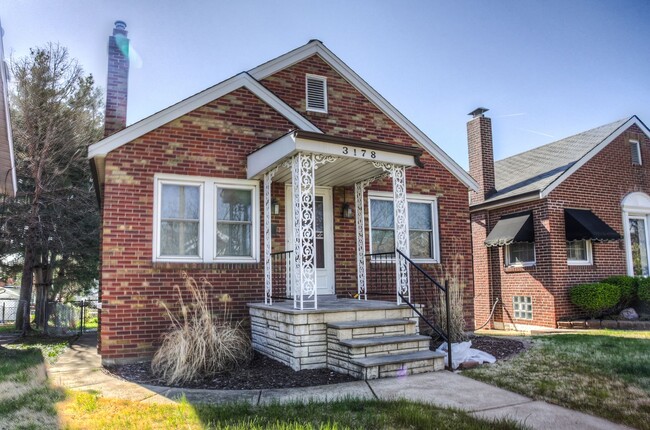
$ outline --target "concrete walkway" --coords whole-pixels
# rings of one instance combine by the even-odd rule
[[[106,397],[125,399],[146,403],[173,403],[184,395],[190,403],[250,402],[253,406],[275,402],[304,401],[312,400],[327,401],[351,397],[367,399],[392,399],[401,398],[433,404],[437,406],[459,408],[475,416],[488,419],[512,418],[533,429],[624,429],[628,428],[596,417],[525,397],[463,376],[459,374],[445,371],[397,378],[353,382],[335,385],[286,389],[244,390],[240,391],[224,390],[180,389],[131,383],[102,373],[100,358],[96,351],[95,333],[83,336],[52,365],[48,369],[50,379],[58,385],[77,390],[94,390]]]

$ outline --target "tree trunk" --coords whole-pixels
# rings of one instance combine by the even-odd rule
[[[26,332],[31,330],[29,318],[29,310],[32,294],[33,276],[34,254],[33,249],[27,247],[25,251],[25,255],[22,274],[21,287],[19,301],[19,309],[16,314],[16,329]]]

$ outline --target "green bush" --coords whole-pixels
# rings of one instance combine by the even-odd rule
[[[643,301],[650,303],[650,278],[640,278],[638,281],[638,298]]]
[[[591,317],[595,317],[616,306],[620,299],[621,295],[620,287],[605,283],[594,283],[592,284],[583,284],[572,287],[569,292],[572,303],[588,313]]]
[[[617,286],[620,290],[620,298],[616,309],[621,310],[631,305],[636,298],[639,279],[631,276],[621,275],[608,277],[600,282]]]

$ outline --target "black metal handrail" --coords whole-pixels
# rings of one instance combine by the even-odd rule
[[[281,286],[287,290],[284,291],[291,291],[292,273],[293,263],[291,259],[292,250],[277,252],[270,254],[271,258],[272,274],[271,278],[272,286],[272,290],[276,291],[275,286]],[[275,296],[272,298],[280,298]],[[286,298],[286,296],[281,298]]]
[[[371,254],[366,255],[369,264],[366,270],[368,287],[372,287],[374,291],[368,293],[371,295],[394,296],[395,292],[383,291],[387,288],[396,289],[396,276],[395,267],[396,259],[405,259],[412,274],[409,278],[411,297],[416,295],[414,289],[418,287],[418,292],[422,294],[426,302],[431,301],[431,310],[433,314],[433,300],[429,300],[432,288],[423,287],[422,282],[414,282],[413,275],[414,271],[420,275],[426,285],[435,285],[433,292],[437,290],[444,295],[446,315],[445,321],[446,331],[434,324],[431,319],[427,316],[405,295],[397,293],[403,303],[409,306],[428,327],[441,339],[447,343],[447,354],[448,368],[452,369],[450,306],[448,282],[446,280],[444,286],[439,283],[420,266],[398,249],[396,251]],[[376,292],[375,287],[381,290]]]

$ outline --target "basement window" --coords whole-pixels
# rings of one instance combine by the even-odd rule
[[[515,319],[533,320],[532,297],[531,296],[513,296],[513,310]]]
[[[327,102],[327,81],[326,77],[322,76],[307,74],[306,77],[306,107],[307,111],[326,113],[328,109]]]
[[[642,161],[639,141],[634,140],[630,140],[631,151],[632,163],[634,165],[642,165]]]

